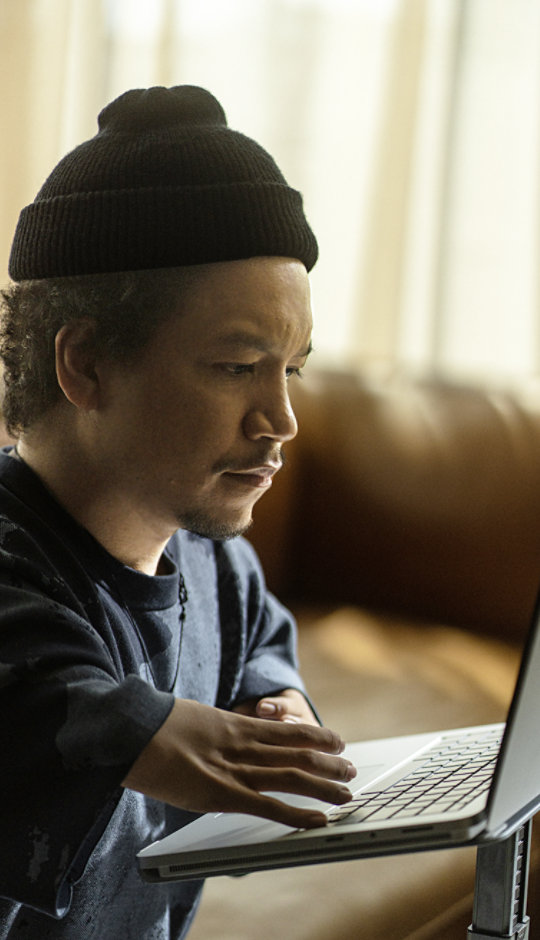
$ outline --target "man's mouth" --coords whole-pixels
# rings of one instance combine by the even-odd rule
[[[254,488],[265,489],[271,486],[274,475],[278,472],[281,467],[281,462],[277,463],[272,462],[255,467],[236,468],[224,471],[223,475],[232,481],[241,485]]]

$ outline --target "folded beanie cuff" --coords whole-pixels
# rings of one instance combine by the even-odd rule
[[[29,279],[178,266],[261,255],[277,255],[299,258],[310,271],[317,259],[318,249],[314,235],[304,221],[301,194],[285,184],[244,182],[217,186],[213,185],[114,190],[72,194],[36,201],[22,210],[11,251],[9,273],[14,281]]]

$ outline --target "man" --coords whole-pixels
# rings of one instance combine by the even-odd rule
[[[296,671],[292,618],[266,590],[256,557],[240,534],[250,525],[253,507],[282,464],[282,446],[297,433],[286,384],[304,365],[310,349],[311,321],[307,275],[318,252],[298,194],[289,187],[271,157],[253,141],[229,129],[220,104],[205,90],[184,86],[127,92],[100,113],[98,134],[63,159],[19,219],[9,265],[14,285],[5,291],[1,346],[5,375],[5,421],[19,444],[0,455],[0,700],[2,712],[3,772],[0,938],[181,938],[187,933],[201,892],[199,882],[170,887],[142,885],[133,862],[138,848],[192,819],[193,812],[242,810],[295,826],[323,825],[324,815],[288,806],[266,791],[299,793],[334,802],[346,801],[353,768],[341,756],[340,737],[318,725]]]

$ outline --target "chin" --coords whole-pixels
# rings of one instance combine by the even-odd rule
[[[201,511],[195,511],[183,515],[180,521],[180,527],[189,531],[199,536],[213,540],[223,541],[232,539],[244,534],[250,527],[252,523],[252,517],[242,520],[237,519],[231,520],[216,519]]]

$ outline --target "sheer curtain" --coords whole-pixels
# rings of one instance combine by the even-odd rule
[[[0,280],[5,281],[9,246],[19,209],[33,198],[45,176],[63,153],[96,130],[96,116],[103,104],[129,87],[188,82],[206,86],[222,100],[230,124],[257,138],[275,155],[291,183],[303,191],[308,213],[320,241],[321,258],[311,277],[316,321],[315,346],[320,364],[380,363],[447,374],[507,378],[538,373],[540,366],[538,258],[540,133],[540,0],[152,0],[0,0],[0,58],[2,146],[0,150]]]

